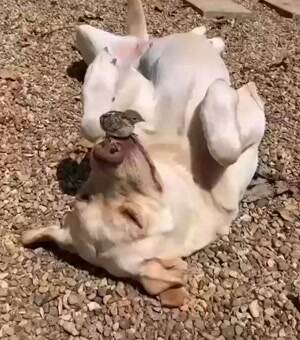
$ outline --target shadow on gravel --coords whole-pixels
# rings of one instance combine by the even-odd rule
[[[120,279],[113,276],[103,269],[92,265],[80,258],[78,255],[70,253],[59,248],[54,243],[48,242],[41,243],[37,243],[28,248],[33,250],[36,256],[47,254],[44,252],[52,253],[55,258],[54,260],[58,260],[62,262],[57,262],[57,266],[60,268],[63,262],[73,267],[78,270],[82,271],[86,271],[90,275],[100,279],[105,278],[115,281],[122,281],[123,283],[131,285],[134,289],[138,290],[142,294],[147,294],[143,289],[137,282],[130,279],[124,278]]]
[[[81,83],[83,83],[84,77],[86,72],[87,66],[83,60],[79,61],[77,61],[72,63],[67,69],[67,75],[72,78],[76,79]]]
[[[61,191],[66,194],[73,196],[75,196],[77,192],[82,185],[88,178],[90,172],[89,159],[88,152],[80,163],[70,158],[63,159],[58,165],[56,174],[59,184]]]

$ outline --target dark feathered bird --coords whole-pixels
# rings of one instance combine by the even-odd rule
[[[142,117],[137,111],[131,110],[127,110],[123,112],[119,111],[110,111],[104,114],[100,118],[100,124],[102,128],[105,132],[107,136],[117,138],[127,138],[132,135],[134,131],[134,127],[136,123],[144,121]]]

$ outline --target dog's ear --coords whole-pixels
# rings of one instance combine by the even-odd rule
[[[171,288],[161,293],[160,296],[161,303],[162,305],[170,308],[173,307],[178,307],[182,305],[183,305],[188,296],[188,294],[185,288],[183,287],[174,287],[176,288]]]
[[[129,201],[126,201],[120,208],[121,214],[138,226],[141,230],[147,230],[147,222],[145,216],[146,215],[142,212],[142,208],[133,202]]]
[[[124,43],[124,42],[117,47],[116,46],[115,55],[118,61],[118,65],[123,66],[134,65],[134,67],[140,58],[150,46],[150,42],[144,39],[137,39],[135,43],[132,42],[132,40],[129,40],[128,43]]]
[[[187,280],[187,263],[180,259],[169,260],[155,259],[151,259],[144,262],[141,268],[140,280],[145,290],[151,295],[156,295],[161,293],[171,288],[178,288],[182,287],[186,284]]]

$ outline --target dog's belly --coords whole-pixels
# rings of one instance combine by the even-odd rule
[[[200,103],[204,97],[208,87],[215,79],[223,79],[230,84],[229,73],[221,57],[217,51],[205,37],[192,34],[185,33],[183,34],[176,34],[154,40],[153,45],[143,56],[140,63],[139,70],[144,76],[153,83],[156,103],[154,120],[156,121],[156,128],[159,133],[176,134],[185,134],[188,128],[190,121],[195,109]]]

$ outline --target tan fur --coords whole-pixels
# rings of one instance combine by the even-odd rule
[[[148,293],[152,295],[156,295],[168,290],[171,286],[176,287],[180,287],[185,285],[187,281],[187,263],[180,259],[169,260],[152,259],[143,263],[141,271],[141,282]]]
[[[63,248],[71,252],[75,252],[89,262],[103,267],[116,276],[132,276],[132,273],[124,271],[116,265],[106,259],[105,252],[116,246],[126,246],[160,232],[157,228],[157,221],[162,217],[154,212],[159,212],[162,204],[162,194],[157,188],[147,160],[139,148],[134,145],[130,151],[126,150],[124,160],[120,165],[109,163],[105,164],[105,160],[99,160],[94,150],[100,146],[96,145],[90,155],[91,172],[90,176],[79,192],[72,211],[67,214],[62,227],[56,226],[51,226],[47,228],[28,230],[22,236],[22,242],[25,246],[38,242],[53,241]],[[174,286],[181,287],[186,283],[186,263],[179,259],[174,260],[151,259],[141,262],[140,267],[133,277],[137,278],[149,294],[156,295]],[[98,225],[104,227],[99,229]]]

